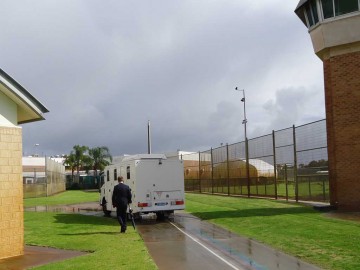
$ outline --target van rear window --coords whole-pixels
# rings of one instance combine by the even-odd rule
[[[127,179],[130,179],[130,166],[127,166],[126,170],[127,172]]]

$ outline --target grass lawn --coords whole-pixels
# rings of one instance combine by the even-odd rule
[[[240,183],[237,179],[230,179],[231,181],[228,185],[227,180],[228,179],[214,180],[213,185],[211,180],[186,179],[188,180],[185,180],[186,190],[198,192],[201,185],[201,191],[207,193],[212,193],[238,195],[248,195],[248,189],[246,179]],[[328,201],[329,197],[329,183],[327,179],[319,180],[319,177],[305,176],[299,176],[298,185],[298,195],[300,200],[324,201]],[[250,192],[251,196],[262,196],[275,198],[275,184],[271,181],[266,183],[262,182],[255,184],[254,183],[250,185]],[[286,197],[286,193],[290,199],[295,199],[295,186],[294,181],[289,181],[286,185],[284,180],[278,180],[277,185],[277,195],[280,197]]]
[[[35,268],[38,269],[75,269],[80,270],[99,269],[103,270],[107,269],[111,270],[118,269],[144,269],[149,270],[157,268],[147,250],[143,241],[138,233],[130,226],[125,234],[119,234],[119,226],[116,220],[112,218],[80,215],[76,214],[54,213],[25,212],[25,243],[29,245],[46,246],[70,250],[90,251],[90,253],[86,255],[47,265]],[[93,201],[97,201],[98,193],[93,193],[78,191],[68,191],[51,197],[32,199],[28,199],[24,200],[26,206],[39,205],[51,205],[68,204]]]
[[[360,258],[359,254],[360,246],[360,222],[348,221],[325,217],[323,214],[314,210],[310,207],[297,204],[260,199],[236,198],[220,196],[197,194],[186,194],[186,210],[191,213],[203,219],[221,226],[241,235],[246,236],[274,247],[308,262],[319,266],[325,269],[337,269],[342,270],[351,269],[360,269]]]
[[[203,219],[221,226],[241,235],[249,237],[326,269],[360,269],[360,257],[358,253],[360,249],[360,222],[355,222],[329,218],[307,206],[297,204],[261,199],[235,198],[231,197],[199,194],[186,194],[186,210],[191,213]],[[25,212],[25,244],[54,247],[75,250],[92,251],[87,255],[36,268],[39,269],[157,269],[148,252],[140,236],[130,226],[126,234],[118,234],[119,226],[115,219],[74,214],[54,213]],[[51,197],[24,200],[25,206],[71,204],[98,200],[98,192],[68,191]]]

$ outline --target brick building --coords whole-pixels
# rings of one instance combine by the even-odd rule
[[[44,119],[42,115],[49,111],[26,90],[12,78],[2,70],[0,68],[0,259],[15,256],[22,255],[24,250],[23,202],[22,158],[22,128],[18,125]]]
[[[323,61],[324,73],[326,115],[330,186],[330,204],[342,210],[360,210],[360,182],[358,178],[358,168],[360,161],[360,67],[360,2],[356,0],[301,0],[295,11],[298,16],[308,28],[311,38],[315,53]]]

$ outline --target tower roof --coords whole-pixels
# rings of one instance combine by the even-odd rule
[[[295,12],[306,3],[310,0],[300,0],[295,10]]]

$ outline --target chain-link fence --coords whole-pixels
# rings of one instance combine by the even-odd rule
[[[24,198],[43,197],[65,191],[65,166],[62,164],[55,161],[50,158],[44,158],[36,158],[39,159],[43,159],[43,166],[41,161],[40,165],[34,166],[28,166],[28,168],[23,168],[23,182]]]
[[[212,149],[202,152],[181,155],[184,165],[185,191],[190,192],[235,195],[242,195],[250,197],[266,197],[299,200],[328,201],[329,197],[328,162],[325,119],[297,127],[294,126],[286,129],[275,131],[267,135],[251,139],[246,142],[241,142]]]

